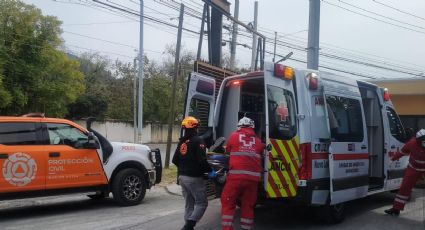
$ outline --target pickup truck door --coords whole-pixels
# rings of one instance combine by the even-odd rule
[[[45,189],[45,179],[47,152],[42,144],[40,123],[36,122],[0,122],[0,165],[1,169],[0,180],[0,193],[38,191]]]
[[[81,130],[68,124],[56,123],[45,123],[49,142],[46,148],[47,153],[48,151],[46,185],[46,189],[58,189],[78,187],[88,187],[108,184],[107,178],[104,172],[102,162],[99,154],[96,149],[87,149],[83,147],[83,143],[88,141],[88,136]]]

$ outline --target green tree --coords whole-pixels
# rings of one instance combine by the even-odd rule
[[[69,106],[69,111],[68,118],[76,119],[93,116],[101,120],[105,118],[108,109],[109,87],[109,83],[111,83],[113,76],[111,71],[112,67],[111,62],[108,58],[95,53],[86,53],[76,58],[80,64],[80,71],[84,73],[84,83],[86,90],[74,103]]]
[[[43,112],[50,116],[64,116],[67,111],[67,104],[74,102],[80,94],[84,92],[83,76],[79,70],[79,63],[68,58],[59,48],[62,43],[60,26],[61,22],[52,16],[43,16],[40,10],[31,5],[24,4],[20,1],[0,0],[0,114],[19,114],[38,111]]]

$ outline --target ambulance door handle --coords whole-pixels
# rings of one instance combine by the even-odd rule
[[[8,154],[6,154],[0,153],[0,159],[8,159]]]
[[[367,149],[367,146],[366,145],[362,145],[361,148],[362,149]]]
[[[60,155],[60,153],[58,152],[50,152],[49,155],[49,157],[59,157]]]
[[[389,148],[394,149],[397,147],[394,145],[393,145]]]

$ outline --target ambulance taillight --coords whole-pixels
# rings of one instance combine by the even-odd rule
[[[310,73],[307,75],[308,85],[309,89],[312,90],[317,90],[318,88],[318,78],[316,73]]]
[[[384,101],[389,101],[390,99],[390,95],[387,88],[385,88],[383,93]]]
[[[286,66],[276,63],[274,65],[274,76],[284,78],[282,79],[288,80],[292,80],[294,76],[294,69],[290,67]]]
[[[312,167],[311,148],[311,144],[309,143],[305,143],[300,145],[301,159],[301,165],[299,177],[300,180],[307,180],[312,178]]]

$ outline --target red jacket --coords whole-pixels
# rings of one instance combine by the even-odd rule
[[[261,181],[262,163],[262,156],[264,149],[264,144],[262,144],[260,139],[256,137],[255,133],[252,128],[240,128],[240,129],[232,133],[228,139],[226,147],[226,153],[230,153],[229,172],[228,179],[238,179],[256,181]]]
[[[403,156],[410,155],[409,163],[409,167],[410,167],[416,170],[416,171],[425,172],[425,148],[422,147],[416,140],[416,138],[413,138],[407,142],[400,151],[395,154],[392,158],[392,160],[397,160]]]

